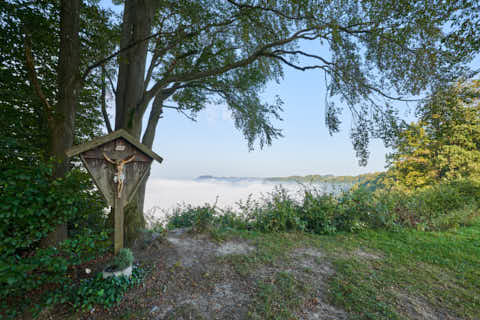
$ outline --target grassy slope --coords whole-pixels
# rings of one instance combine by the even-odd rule
[[[258,249],[249,254],[234,254],[218,258],[215,263],[232,265],[234,271],[242,278],[249,281],[263,267],[273,270],[271,276],[249,283],[253,296],[249,304],[248,319],[295,319],[298,314],[316,300],[315,280],[307,276],[312,270],[303,269],[303,275],[291,271],[296,259],[293,254],[301,248],[316,248],[325,254],[314,258],[318,266],[331,263],[336,273],[328,279],[328,298],[332,304],[348,312],[351,319],[480,319],[480,220],[472,226],[448,232],[424,232],[409,230],[394,232],[371,230],[355,234],[349,233],[324,236],[298,233],[266,233],[213,229],[212,237],[221,240],[244,238]],[[146,281],[148,290],[137,290],[129,300],[138,301],[128,307],[120,306],[112,319],[132,319],[149,318],[151,306],[139,307],[143,302],[166,295],[164,284],[159,286],[151,285],[155,280],[151,273]],[[175,278],[181,277],[173,266],[172,271],[156,270]],[[211,285],[212,278],[205,278],[203,285]],[[73,314],[71,319],[81,318],[82,314]],[[64,319],[62,315],[54,319]],[[82,315],[89,316],[89,311]]]
[[[383,259],[360,259],[356,256],[335,259],[335,264],[338,275],[332,282],[334,301],[347,309],[363,315],[365,319],[370,314],[386,318],[394,318],[396,314],[404,314],[408,311],[403,308],[405,303],[404,295],[408,295],[418,301],[422,301],[437,310],[444,310],[463,318],[476,319],[480,318],[480,223],[472,227],[461,229],[455,232],[437,232],[427,233],[415,231],[396,233],[370,231],[360,234],[335,237],[339,244],[350,251],[361,248],[382,253]],[[337,245],[330,245],[331,251]]]
[[[267,263],[284,258],[285,252],[293,250],[297,247],[317,247],[325,251],[335,267],[336,275],[332,277],[329,290],[331,299],[334,304],[341,307],[359,319],[397,319],[426,317],[431,313],[446,319],[448,315],[466,319],[480,319],[480,222],[473,226],[461,228],[457,231],[428,233],[417,231],[388,232],[384,231],[368,231],[357,234],[343,234],[328,236],[318,236],[295,234],[272,234],[242,233],[244,237],[252,239],[261,247],[254,259],[261,263]],[[235,261],[239,268],[247,268],[252,263],[251,259]],[[263,303],[261,299],[257,303]]]

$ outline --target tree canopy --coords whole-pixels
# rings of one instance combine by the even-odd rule
[[[324,71],[327,84],[326,122],[331,132],[338,131],[341,110],[345,108],[352,112],[354,119],[352,138],[358,156],[364,164],[368,156],[366,147],[371,136],[384,138],[388,143],[392,137],[391,128],[395,115],[391,101],[403,100],[430,90],[440,83],[454,79],[465,71],[462,64],[472,58],[472,50],[457,51],[460,44],[452,36],[460,31],[452,27],[450,33],[445,32],[446,26],[455,22],[459,14],[467,20],[468,12],[474,12],[473,4],[445,3],[441,1],[418,2],[404,1],[365,1],[361,2],[347,1],[217,1],[125,1],[123,28],[131,28],[136,25],[136,33],[122,43],[121,48],[148,39],[148,51],[152,57],[149,65],[143,50],[141,87],[135,94],[139,98],[123,108],[122,95],[117,95],[116,127],[129,127],[138,136],[142,130],[132,123],[143,117],[149,103],[157,98],[145,134],[145,144],[152,140],[158,119],[163,113],[163,108],[171,108],[193,117],[209,103],[222,103],[227,105],[232,113],[236,127],[242,131],[251,148],[256,141],[262,146],[281,136],[281,131],[273,126],[270,119],[281,117],[281,100],[262,102],[259,94],[269,80],[281,81],[285,66],[303,70],[319,69]],[[302,49],[301,41],[313,41],[329,49],[330,55],[323,56]],[[118,88],[121,92],[125,85],[120,71]],[[141,23],[134,20],[130,15],[142,15],[145,10]],[[336,105],[330,97],[339,97],[342,103]],[[126,52],[122,59],[129,61],[134,58]],[[122,119],[126,113],[131,119]],[[147,11],[156,13],[148,17]]]
[[[389,155],[390,165],[388,176],[394,180],[394,184],[410,190],[432,185],[442,181],[450,181],[463,178],[469,178],[476,179],[480,178],[480,80],[467,83],[461,83],[437,90],[434,95],[418,108],[419,121],[408,126],[400,131],[395,147],[395,151]]]
[[[60,35],[59,5],[57,1],[5,1],[0,4],[0,54],[1,58],[0,71],[0,106],[2,113],[0,120],[0,136],[3,141],[0,160],[3,164],[21,159],[27,160],[28,165],[41,159],[46,160],[49,156],[48,151],[50,138],[47,118],[55,117],[55,110],[46,108],[45,103],[53,107],[58,101],[59,88],[57,82]],[[82,27],[81,42],[81,63],[84,68],[92,60],[100,59],[114,48],[116,29],[108,22],[112,14],[91,2],[82,5],[80,14]],[[102,101],[101,86],[101,73],[99,69],[87,77],[79,93],[79,100],[75,108],[75,141],[78,143],[101,133],[103,125],[101,110]],[[38,89],[31,81],[30,70],[34,70]],[[27,51],[30,58],[34,69],[30,69],[27,62]],[[36,94],[40,89],[41,95]]]

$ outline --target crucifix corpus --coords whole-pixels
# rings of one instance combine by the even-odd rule
[[[108,135],[97,138],[87,143],[73,147],[66,152],[68,157],[79,155],[84,165],[92,177],[97,187],[102,193],[107,201],[108,205],[112,206],[114,210],[114,253],[117,254],[120,249],[124,247],[124,208],[133,198],[141,183],[147,177],[152,161],[156,160],[161,163],[163,159],[124,130],[120,129]]]

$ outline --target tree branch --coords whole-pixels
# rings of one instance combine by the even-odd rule
[[[162,94],[155,97],[150,114],[148,122],[147,127],[143,136],[142,140],[142,144],[143,144],[150,148],[152,147],[157,125],[159,120],[162,116],[163,112],[163,101]]]
[[[279,60],[285,64],[295,69],[302,71],[310,70],[315,69],[320,69],[325,70],[330,69],[326,66],[318,65],[314,65],[300,66],[290,62],[281,56],[280,56],[273,54],[269,54],[266,56]]]
[[[111,125],[106,108],[106,84],[105,77],[106,71],[104,66],[102,66],[102,78],[101,103],[101,110],[106,126],[108,134],[113,132]]]
[[[125,47],[120,49],[108,56],[102,59],[95,62],[89,66],[87,68],[83,74],[80,78],[80,81],[83,82],[91,71],[96,68],[107,62],[113,58],[126,51],[131,49],[136,46],[145,41],[147,41],[161,35],[171,34],[160,31],[157,32],[152,34],[144,38],[131,43]],[[232,23],[234,20],[233,18],[220,23],[214,23],[206,25],[202,28],[194,32],[186,33],[184,37],[186,38],[194,36],[199,34],[203,31],[213,27],[225,26]],[[184,28],[182,26],[179,30],[174,33],[183,32]],[[177,41],[174,46],[179,45]]]
[[[266,44],[256,50],[249,56],[230,64],[225,65],[221,67],[197,72],[195,73],[187,73],[169,76],[156,83],[151,89],[147,91],[139,105],[147,103],[167,84],[173,82],[185,82],[192,81],[213,76],[227,72],[233,69],[246,66],[253,62],[262,56],[267,56],[270,54],[267,50],[273,47],[284,45],[298,39],[305,33],[310,32],[314,28],[306,28],[308,29],[303,29],[296,32],[289,37]]]
[[[314,17],[300,16],[295,16],[297,17],[287,15],[281,11],[276,9],[257,6],[245,4],[241,4],[236,2],[232,0],[227,0],[229,3],[235,6],[240,9],[246,9],[259,10],[271,12],[286,19],[291,20],[299,20],[312,18]]]
[[[91,71],[96,68],[104,64],[113,58],[126,51],[133,48],[134,47],[145,41],[147,41],[158,36],[162,34],[162,32],[158,32],[153,34],[152,34],[142,39],[135,41],[123,48],[121,48],[110,55],[96,62],[95,62],[89,66],[87,68],[83,74],[80,78],[80,81],[83,82]]]
[[[110,76],[111,75],[107,72],[106,71],[106,76],[109,81],[110,86],[112,91],[115,96],[116,94],[116,89],[112,79]]]
[[[52,124],[54,120],[53,115],[53,108],[48,101],[43,91],[39,82],[35,68],[35,64],[31,49],[31,41],[27,32],[25,32],[25,51],[26,63],[29,79],[33,87],[34,91],[41,101],[44,107],[45,114],[48,122]]]
[[[297,55],[301,55],[319,60],[323,62],[324,64],[329,65],[333,65],[333,63],[328,61],[322,57],[317,55],[309,54],[303,51],[299,50],[293,51],[283,50],[279,49],[272,52],[274,54],[284,54]]]

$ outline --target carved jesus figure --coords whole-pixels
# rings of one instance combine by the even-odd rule
[[[117,170],[114,177],[114,182],[117,183],[117,195],[119,199],[121,197],[121,193],[123,189],[124,184],[125,176],[124,172],[123,172],[125,164],[132,162],[135,158],[135,155],[133,155],[128,158],[121,160],[122,159],[117,160],[113,160],[108,157],[104,152],[103,154],[106,161],[115,165]]]

